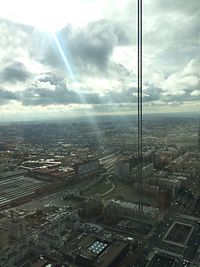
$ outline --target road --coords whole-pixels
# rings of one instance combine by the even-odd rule
[[[107,182],[110,183],[111,183],[112,187],[112,188],[105,192],[106,193],[101,194],[99,195],[103,197],[104,196],[105,196],[111,192],[115,189],[115,184],[108,179],[110,178],[106,178]]]

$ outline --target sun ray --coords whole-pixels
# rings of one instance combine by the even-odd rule
[[[68,58],[66,48],[66,44],[62,46],[62,42],[56,33],[52,32],[50,32],[50,34],[54,42],[63,61],[67,72],[72,80],[72,82],[79,82],[80,84],[80,80],[77,74],[75,73],[74,68],[72,64]],[[98,139],[101,144],[103,140],[103,138],[98,122],[95,117],[91,116],[89,116],[88,119],[88,121],[90,124],[95,133],[95,134]],[[85,96],[84,92],[76,91],[80,99],[81,104],[87,104],[88,102],[86,97]]]

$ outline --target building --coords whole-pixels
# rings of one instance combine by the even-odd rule
[[[12,221],[8,224],[8,234],[10,239],[18,239],[22,237],[26,234],[26,224],[24,220],[22,219],[16,219]]]
[[[81,211],[81,215],[87,217],[97,216],[102,214],[103,209],[103,205],[100,196],[96,196],[82,202]]]
[[[104,211],[107,216],[110,216],[116,218],[131,218],[140,219],[141,215],[139,208],[139,205],[134,203],[124,201],[116,200],[118,201],[112,200],[111,200],[109,204],[105,207]],[[143,219],[149,223],[153,223],[152,224],[156,223],[159,219],[159,209],[157,208],[147,206],[143,206],[142,215]]]
[[[123,179],[127,179],[129,176],[129,162],[128,162],[124,160],[120,160],[116,162],[115,165],[115,175]]]
[[[170,206],[171,202],[171,195],[170,188],[166,187],[162,187],[164,188],[159,188],[158,199],[158,203],[159,209],[160,211],[164,211]]]
[[[9,249],[0,254],[0,266],[11,267],[15,266],[22,267],[28,266],[33,267],[42,267],[46,266],[57,267],[69,267],[69,266],[62,257],[59,257],[51,252],[47,252],[47,246],[41,246],[41,244],[29,244],[25,242],[19,242],[16,246]],[[47,257],[47,254],[51,254],[49,255]]]
[[[119,158],[119,155],[115,154],[117,153],[113,153],[111,154],[99,159],[99,163],[100,167],[106,171],[110,171],[114,169],[115,167],[115,165]]]
[[[80,178],[87,176],[92,175],[98,172],[99,172],[99,161],[97,160],[92,160],[94,161],[90,161],[78,163],[74,165],[74,167],[75,175]]]
[[[188,244],[191,237],[196,227],[196,225],[194,224],[190,224],[185,222],[179,221],[174,221],[166,233],[163,239],[164,242],[177,246],[183,247],[185,248]]]
[[[76,242],[70,251],[66,252],[66,258],[73,263],[74,262],[77,267],[81,266],[82,267],[115,267],[119,266],[121,261],[125,258],[129,250],[129,247],[127,243],[114,239],[107,239],[91,233],[92,234],[87,234],[82,236],[82,237],[77,239],[77,244]]]
[[[173,178],[169,179],[170,178],[151,177],[149,180],[149,184],[154,185],[161,187],[168,187],[170,189],[171,195],[171,199],[175,199],[175,198],[179,192],[179,191],[181,187],[181,181],[177,179]]]
[[[162,266],[169,267],[177,267],[181,265],[179,265],[182,261],[182,259],[175,254],[167,251],[158,249],[154,249],[149,257],[149,260],[145,267],[164,267]]]
[[[145,163],[142,169],[143,178],[146,178],[152,175],[153,171],[153,165],[152,163],[148,164],[150,163],[146,164]],[[138,166],[133,168],[132,169],[132,177],[136,179],[138,178]]]
[[[56,267],[69,267],[69,265],[62,262],[61,261],[60,259],[52,258],[54,257],[44,256],[40,256],[35,259],[31,261],[30,266],[31,267],[43,267],[47,266]]]
[[[6,231],[2,229],[0,229],[0,248],[1,250],[7,247],[9,244],[8,231]]]
[[[154,167],[160,169],[167,165],[169,165],[170,162],[178,156],[178,152],[177,149],[173,148],[165,148],[165,149],[158,151],[154,154]]]

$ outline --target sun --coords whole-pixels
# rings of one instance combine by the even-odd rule
[[[102,3],[105,1],[95,1],[92,5],[82,0],[75,0],[71,1],[65,0],[29,0],[31,1],[23,0],[5,0],[1,5],[0,13],[0,17],[11,21],[23,24],[32,26],[48,32],[54,32],[59,30],[65,26],[69,24],[79,27],[83,26],[89,22],[94,20],[101,19],[103,15],[103,7]]]

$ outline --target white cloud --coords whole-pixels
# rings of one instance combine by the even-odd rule
[[[6,68],[16,62],[22,63],[31,75],[28,79],[17,80],[14,76],[10,79],[0,79],[0,89],[4,99],[2,108],[9,112],[6,108],[8,101],[18,101],[14,98],[21,96],[23,97],[18,99],[19,105],[26,106],[37,116],[44,111],[44,107],[40,107],[40,103],[45,105],[45,109],[53,108],[53,104],[62,106],[61,91],[57,90],[59,84],[64,84],[70,92],[70,96],[73,101],[77,101],[76,94],[86,96],[92,110],[92,105],[102,105],[98,102],[104,101],[106,105],[135,101],[137,65],[136,26],[136,0],[107,0],[97,1],[93,0],[72,1],[66,4],[65,0],[40,1],[8,0],[1,6],[0,15],[0,53],[1,58],[0,69],[0,76],[6,73]],[[198,55],[200,42],[199,25],[200,13],[197,12],[200,2],[195,0],[190,1],[182,0],[172,1],[150,0],[144,2],[143,63],[143,83],[145,105],[153,109],[160,108],[163,104],[163,110],[167,110],[169,104],[172,110],[176,110],[174,102],[187,108],[189,104],[194,108],[198,108],[194,102],[199,101],[200,59]],[[66,25],[57,35],[63,53],[60,52],[51,35],[37,29],[34,27],[54,29],[59,29]],[[69,100],[65,100],[66,109],[73,109]],[[86,103],[76,103],[81,108],[86,108]],[[63,60],[64,55],[70,66],[66,67]],[[21,112],[16,104],[11,107],[18,112]],[[35,99],[30,99],[29,104],[25,103],[30,95]],[[35,107],[29,107],[30,103],[34,103]],[[46,90],[43,98],[42,89]],[[11,80],[17,81],[12,85]],[[122,104],[121,108],[126,109]],[[37,108],[41,112],[36,112]],[[19,92],[20,94],[12,95]]]
[[[190,94],[193,96],[200,96],[200,90],[195,90]]]

